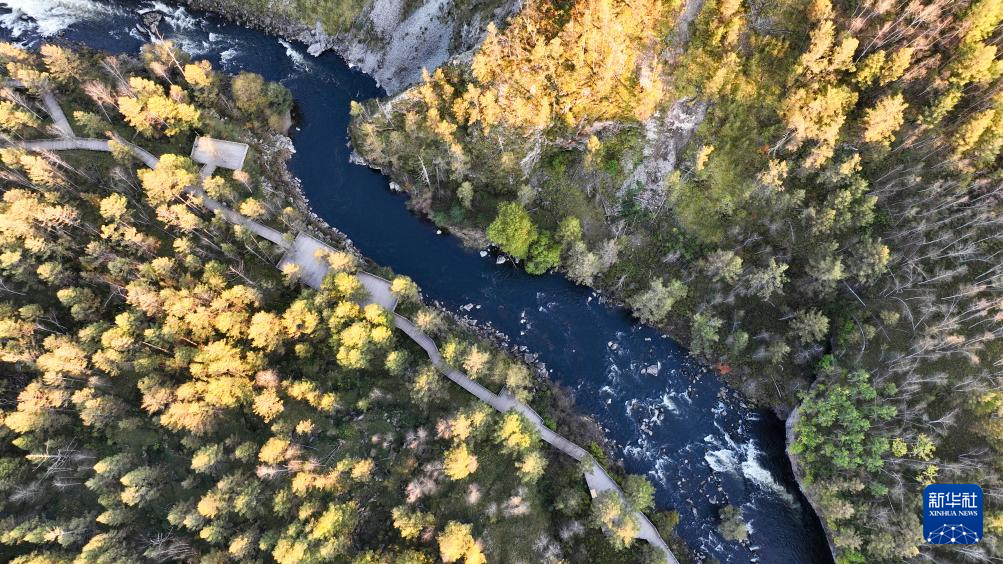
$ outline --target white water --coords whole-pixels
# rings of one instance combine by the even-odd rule
[[[721,448],[714,450],[708,450],[704,455],[705,461],[712,470],[719,473],[731,473],[742,477],[756,485],[761,490],[770,492],[782,499],[790,506],[795,507],[797,503],[795,499],[781,484],[777,483],[770,471],[762,466],[759,460],[762,453],[752,440],[739,446],[726,435],[727,446],[721,445],[712,438],[713,443]]]
[[[290,59],[298,70],[302,71],[306,71],[310,70],[310,63],[301,52],[296,49],[293,45],[286,41],[280,39],[279,42],[285,49],[286,54]]]
[[[44,37],[56,35],[78,21],[101,19],[112,14],[120,15],[128,13],[120,7],[108,5],[90,0],[5,0],[0,3],[13,11],[0,17],[0,25],[11,31],[14,38],[20,38],[26,32],[33,32]]]
[[[172,7],[158,1],[154,0],[149,9],[159,11],[167,16],[167,20],[176,31],[194,30],[198,28],[199,20],[187,12],[184,7]]]
[[[27,33],[36,34],[44,38],[51,37],[59,34],[74,24],[86,21],[98,21],[106,19],[110,16],[126,16],[134,12],[119,6],[91,0],[1,0],[0,5],[10,8],[12,13],[0,15],[0,26],[11,31],[12,37],[17,40]],[[165,14],[165,20],[176,32],[172,38],[183,49],[191,55],[199,55],[208,52],[212,46],[210,41],[192,39],[185,36],[184,32],[199,29],[199,20],[190,14],[182,7],[172,7],[157,0],[142,4],[135,12],[144,12],[150,10],[156,10]],[[136,29],[130,29],[130,35],[146,40]]]

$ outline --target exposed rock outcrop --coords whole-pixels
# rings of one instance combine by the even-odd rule
[[[316,56],[330,49],[342,56],[348,63],[373,77],[391,96],[420,81],[422,68],[434,69],[453,56],[474,48],[482,40],[489,22],[502,23],[521,8],[521,0],[511,0],[459,3],[454,0],[425,0],[420,4],[406,0],[370,0],[363,8],[347,31],[329,34],[319,21],[309,23],[299,19],[294,7],[286,0],[269,0],[267,8],[263,9],[239,0],[183,0],[191,7],[220,14],[243,25],[255,27],[306,45],[309,53]]]
[[[666,179],[676,168],[682,152],[696,129],[706,116],[707,103],[686,99],[674,102],[669,108],[656,112],[644,125],[644,142],[642,159],[620,187],[620,196],[635,188],[640,188],[636,200],[647,209],[658,209],[664,204],[666,195],[665,186]]]

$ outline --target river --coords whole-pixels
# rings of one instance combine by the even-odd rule
[[[213,17],[157,2],[104,2],[93,0],[8,0],[0,15],[3,36],[31,45],[54,34],[107,51],[136,53],[146,38],[135,29],[138,11],[156,8],[170,15],[160,29],[195,57],[207,59],[228,73],[248,69],[281,82],[294,93],[301,119],[292,135],[297,151],[290,164],[317,214],[346,234],[368,257],[416,280],[427,298],[506,334],[514,344],[538,353],[554,380],[574,390],[578,408],[598,421],[617,449],[628,472],[647,474],[656,486],[658,508],[675,508],[681,514],[680,533],[696,554],[726,562],[831,562],[820,523],[798,489],[784,453],[784,424],[769,412],[752,408],[711,370],[690,358],[683,347],[656,331],[639,325],[620,309],[601,304],[595,293],[555,275],[531,276],[508,264],[496,265],[494,258],[467,249],[406,209],[405,197],[390,191],[385,176],[349,162],[348,132],[349,102],[383,95],[371,78],[353,70],[331,52],[314,59],[303,48]],[[726,503],[740,506],[752,529],[748,544],[725,541],[717,531],[717,510]]]

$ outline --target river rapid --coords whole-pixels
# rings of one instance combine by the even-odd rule
[[[214,17],[159,2],[76,0],[8,0],[0,5],[0,36],[32,47],[47,37],[59,37],[108,51],[137,53],[147,37],[136,29],[139,12],[157,8],[168,16],[159,29],[195,57],[207,59],[227,73],[251,70],[288,86],[296,100],[301,120],[291,133],[297,151],[289,166],[299,179],[315,213],[347,235],[366,256],[414,279],[430,300],[507,335],[512,345],[538,353],[554,380],[574,391],[578,409],[598,422],[630,472],[646,474],[657,487],[657,508],[677,510],[681,516],[679,533],[699,557],[727,562],[832,562],[820,523],[796,485],[784,448],[784,424],[769,412],[752,408],[709,368],[691,358],[679,344],[650,328],[639,325],[621,309],[604,305],[595,293],[555,275],[531,276],[509,264],[496,264],[493,255],[469,250],[407,210],[405,197],[389,190],[386,176],[350,163],[347,130],[350,102],[384,95],[371,78],[349,68],[335,53],[313,58],[303,48]],[[748,543],[726,542],[717,531],[719,508],[728,503],[741,507],[751,529]]]

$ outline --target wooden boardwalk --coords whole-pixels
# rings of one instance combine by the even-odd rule
[[[589,460],[588,468],[585,477],[590,493],[593,498],[605,491],[613,491],[623,497],[623,492],[619,486],[587,451],[547,427],[540,416],[529,406],[517,400],[503,391],[501,395],[495,394],[456,369],[452,369],[444,363],[434,341],[415,327],[412,322],[398,314],[394,314],[394,324],[425,350],[434,366],[449,379],[470,393],[500,412],[516,410],[526,417],[538,430],[543,440],[567,455],[579,461]],[[652,523],[642,512],[635,512],[640,526],[636,537],[646,541],[661,551],[669,564],[678,564],[677,560]]]
[[[40,96],[42,103],[50,117],[53,121],[52,126],[61,138],[74,138],[75,134],[61,107],[53,94],[49,89],[41,91]],[[2,82],[10,88],[19,89],[24,89],[24,84],[20,81],[12,79],[8,79]]]
[[[59,139],[50,139],[19,141],[11,141],[7,146],[19,147],[27,150],[44,152],[45,151],[88,150],[92,151],[111,152],[111,147],[108,139],[70,137]],[[147,151],[131,143],[117,138],[116,141],[129,148],[133,155],[149,168],[155,168],[159,159]]]
[[[500,412],[517,411],[533,424],[543,440],[577,461],[588,461],[585,477],[592,498],[605,491],[613,491],[622,497],[623,493],[620,487],[587,451],[547,427],[538,413],[506,392],[495,394],[460,371],[450,367],[444,362],[434,341],[405,317],[394,313],[394,324],[425,351],[433,365],[451,381]],[[331,247],[302,232],[290,241],[280,232],[251,219],[211,198],[197,185],[187,190],[199,198],[204,206],[233,223],[241,226],[287,250],[277,266],[293,263],[299,267],[301,281],[310,287],[319,288],[330,267],[323,257],[324,251],[335,252]],[[47,108],[66,138],[15,142],[9,145],[35,151],[89,150],[107,152],[111,150],[108,140],[79,138],[74,135],[53,97],[55,109],[49,108],[49,100],[45,101]],[[369,295],[361,300],[362,304],[376,303],[388,311],[393,312],[398,301],[390,290],[390,282],[378,276],[360,271],[357,276]],[[669,564],[679,563],[652,523],[642,512],[635,512],[641,528],[635,537],[646,541],[663,553]],[[115,140],[130,149],[136,158],[150,168],[155,168],[160,159],[137,146],[120,139]],[[213,168],[209,165],[201,171],[203,177],[211,175]]]
[[[192,186],[185,190],[200,199],[203,206],[220,214],[231,223],[243,226],[252,232],[284,248],[290,247],[281,232],[250,219],[220,202],[210,197],[199,186]],[[34,151],[50,151],[85,150],[111,152],[110,141],[105,139],[81,138],[74,137],[63,139],[23,141],[11,143],[11,145]],[[144,163],[148,168],[154,168],[159,161],[157,157],[129,142],[117,140],[121,144],[128,147],[135,157]]]
[[[73,138],[75,135],[66,117],[52,92],[47,90],[41,93],[42,100],[47,112],[53,120],[54,126],[59,132],[62,137]]]

